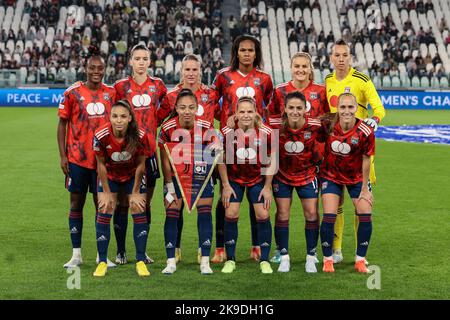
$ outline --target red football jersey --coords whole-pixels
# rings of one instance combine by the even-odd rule
[[[284,101],[287,94],[291,92],[298,91],[304,94],[307,102],[306,105],[307,115],[311,117],[318,117],[326,113],[330,112],[327,100],[326,91],[325,86],[316,83],[312,81],[309,83],[307,87],[302,90],[298,90],[291,81],[281,84],[276,87],[271,101],[268,107],[268,111],[270,115],[276,115],[280,114],[284,111],[285,105]]]
[[[261,116],[265,116],[264,111],[269,103],[273,92],[273,84],[270,75],[256,68],[254,68],[249,74],[244,75],[238,70],[232,70],[228,67],[218,71],[212,86],[217,92],[218,98],[222,97],[222,102],[220,114],[220,124],[221,128],[225,127],[229,116],[235,114],[238,99],[242,96],[251,96],[256,99],[257,111]]]
[[[214,90],[204,85],[203,85],[194,93],[198,102],[198,109],[197,114],[198,118],[204,120],[213,124],[214,122],[215,113],[219,111],[219,107],[217,99],[217,92]],[[174,109],[177,96],[183,88],[180,84],[173,89],[167,93],[157,111],[158,122],[164,121]]]
[[[147,138],[143,130],[139,130],[140,141],[142,145],[137,147],[134,153],[130,154],[126,149],[126,142],[124,138],[120,143],[115,136],[114,138],[112,127],[110,123],[107,123],[99,128],[95,133],[93,143],[93,149],[97,155],[105,158],[108,179],[117,182],[125,182],[134,177],[138,163],[137,162],[139,156],[146,155],[145,150],[147,146]]]
[[[324,141],[326,133],[322,126],[320,120],[306,116],[306,121],[303,127],[295,130],[288,127],[282,129],[282,119],[269,117],[269,123],[273,129],[279,129],[279,168],[276,177],[284,183],[293,186],[301,186],[309,184],[316,176],[316,145],[317,141]]]
[[[148,139],[149,151],[149,155],[152,156],[156,151],[156,137],[158,125],[157,116],[157,109],[167,92],[167,88],[166,87],[161,79],[148,76],[146,81],[142,85],[138,85],[132,77],[128,77],[117,81],[114,86],[117,92],[118,100],[123,99],[127,99],[130,104],[133,108],[138,124],[139,128],[145,132]]]
[[[339,184],[349,185],[358,183],[362,181],[362,167],[363,155],[370,156],[375,154],[375,137],[373,129],[360,120],[357,120],[354,128],[346,133],[343,132],[339,123],[337,122],[331,135],[329,135],[325,143],[325,151],[324,160],[320,169],[320,175],[325,178]]]
[[[113,87],[108,86],[103,83],[99,90],[93,91],[88,89],[84,83],[79,82],[67,89],[64,93],[63,101],[59,104],[58,117],[68,120],[66,144],[67,154],[69,162],[76,164],[89,169],[96,169],[96,164],[95,155],[92,149],[92,141],[95,130],[108,121],[111,108],[116,99],[116,93]]]
[[[263,124],[260,128],[256,128],[245,133],[240,129],[232,129],[226,126],[221,131],[224,138],[225,160],[229,180],[233,181],[244,186],[253,186],[263,180],[263,168],[269,166],[270,155],[272,152],[272,142],[271,142],[273,131],[271,128]]]

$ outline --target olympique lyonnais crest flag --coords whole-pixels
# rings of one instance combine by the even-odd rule
[[[176,142],[164,143],[165,150],[169,159],[178,184],[180,188],[184,203],[189,213],[193,211],[206,186],[210,181],[214,168],[218,161],[222,151],[210,151],[207,147],[200,144],[191,144]]]

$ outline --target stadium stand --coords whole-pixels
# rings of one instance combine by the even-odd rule
[[[88,46],[92,44],[99,46],[107,64],[105,82],[111,83],[128,73],[127,51],[134,45],[141,42],[145,43],[151,51],[152,64],[149,73],[162,78],[168,84],[176,84],[180,80],[181,58],[188,53],[201,54],[205,83],[211,83],[217,71],[225,65],[223,52],[225,36],[222,27],[223,22],[228,27],[232,38],[241,33],[252,34],[261,40],[266,71],[272,75],[276,84],[290,80],[290,57],[298,51],[306,51],[312,54],[316,82],[320,82],[332,71],[328,56],[334,39],[343,38],[351,43],[355,67],[368,74],[382,87],[416,87],[437,88],[448,87],[450,72],[450,0],[412,0],[408,1],[364,0],[240,0],[240,16],[222,17],[221,4],[230,0],[200,1],[196,0],[39,0],[0,0],[0,69],[14,72],[3,71],[0,80],[0,86],[5,86],[17,81],[16,85],[45,83],[63,86],[85,78],[84,63]]]
[[[270,43],[270,50],[265,51],[264,61],[266,71],[272,74],[275,84],[287,81],[291,78],[288,66],[290,57],[297,51],[307,51],[312,55],[316,82],[321,82],[330,71],[330,62],[328,56],[334,39],[342,38],[351,43],[355,67],[374,78],[379,87],[418,87],[431,88],[448,87],[450,71],[450,38],[449,34],[450,16],[450,0],[403,1],[339,0],[335,1],[317,0],[268,0],[264,1],[252,0],[241,0],[241,19],[244,32],[251,33],[247,20],[254,24],[260,23],[268,17],[268,29],[260,25],[259,36],[262,43]]]
[[[129,1],[117,0],[65,0],[61,1],[47,0],[19,0],[17,1],[0,1],[0,68],[4,70],[17,70],[17,84],[34,84],[38,83],[57,84],[67,84],[85,78],[84,64],[88,47],[92,44],[99,46],[107,64],[105,83],[112,83],[126,74],[128,64],[126,54],[131,47],[140,42],[145,43],[151,51],[152,64],[149,73],[161,77],[167,84],[179,82],[180,72],[180,62],[185,53],[201,54],[203,68],[206,72],[204,81],[210,83],[213,79],[216,71],[224,67],[224,62],[222,58],[223,40],[221,0],[210,1],[188,0],[133,0]],[[9,80],[2,85],[13,83]]]

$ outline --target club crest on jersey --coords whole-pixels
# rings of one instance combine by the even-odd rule
[[[208,95],[206,94],[202,94],[201,96],[201,100],[204,104],[205,103],[208,101]]]
[[[259,86],[261,82],[261,79],[259,78],[254,78],[254,84],[255,86]]]
[[[151,92],[153,93],[156,92],[156,90],[155,86],[149,86],[150,93]]]
[[[304,134],[304,138],[305,140],[309,140],[311,137],[311,132],[305,132]]]
[[[359,137],[352,137],[351,140],[351,144],[355,145],[358,144],[359,140]]]
[[[106,93],[103,95],[103,99],[105,100],[109,100],[110,98],[109,99],[109,95],[110,94]]]
[[[318,98],[318,94],[315,92],[311,92],[310,94],[310,98],[311,100],[316,99]]]
[[[346,87],[345,86],[344,93],[350,93],[351,88],[350,87]]]
[[[207,163],[204,161],[195,161],[194,165],[194,169],[196,174],[200,174],[205,175],[207,172]]]

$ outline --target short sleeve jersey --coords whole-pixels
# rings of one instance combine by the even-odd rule
[[[302,90],[298,90],[292,83],[291,81],[281,84],[276,87],[271,101],[268,107],[268,111],[270,115],[278,115],[284,112],[285,104],[285,98],[288,93],[298,91],[304,94],[307,102],[306,107],[307,115],[311,117],[318,117],[330,111],[327,100],[325,86],[316,83],[312,81],[309,83],[307,87]]]
[[[161,102],[167,93],[167,89],[162,80],[158,78],[148,76],[146,81],[140,85],[130,76],[128,77],[117,81],[114,86],[117,92],[118,100],[125,99],[130,103],[136,116],[139,128],[145,132],[148,139],[149,151],[150,156],[156,152],[156,137],[158,125],[157,116],[157,110]]]
[[[95,133],[93,143],[93,149],[96,155],[105,158],[108,179],[117,182],[125,182],[134,177],[138,163],[137,162],[139,156],[146,155],[145,151],[148,141],[143,130],[139,130],[139,136],[141,145],[137,147],[133,154],[130,154],[126,149],[126,142],[124,138],[121,142],[115,137],[114,137],[111,125],[108,123],[98,129]]]
[[[320,168],[320,176],[339,184],[349,185],[358,183],[362,181],[362,169],[363,155],[370,156],[375,155],[375,136],[372,128],[368,126],[361,120],[357,120],[356,124],[352,129],[344,133],[338,121],[335,126],[332,133],[327,138],[325,144],[325,151],[324,160]]]
[[[270,155],[273,151],[271,142],[273,131],[271,128],[263,124],[260,128],[256,128],[245,133],[240,129],[232,129],[226,126],[221,130],[224,140],[224,144],[227,172],[229,180],[233,181],[243,186],[252,186],[263,181],[262,169],[270,164]]]
[[[78,83],[68,88],[64,93],[63,100],[59,105],[58,116],[68,121],[66,144],[67,154],[69,162],[73,163],[82,167],[90,169],[96,169],[96,164],[95,155],[92,149],[92,142],[95,130],[108,121],[109,116],[112,106],[116,99],[116,93],[113,87],[102,84],[98,90],[94,91],[90,90],[84,83]]]
[[[222,98],[222,101],[220,115],[220,124],[221,128],[225,127],[229,116],[235,114],[238,99],[243,96],[252,96],[256,101],[257,111],[261,116],[265,116],[264,111],[267,107],[270,101],[273,91],[273,84],[270,75],[262,71],[257,68],[253,68],[249,74],[245,75],[238,70],[232,70],[228,67],[223,69],[218,72],[212,86],[212,88],[216,90],[218,95],[218,99]]]
[[[280,129],[279,134],[279,169],[276,178],[286,184],[293,186],[301,186],[309,184],[316,176],[316,161],[317,155],[313,154],[317,152],[315,146],[317,141],[323,141],[326,135],[325,130],[318,119],[305,116],[305,124],[300,128],[295,130],[288,127],[282,129],[282,119],[269,117],[269,123],[273,129]]]

